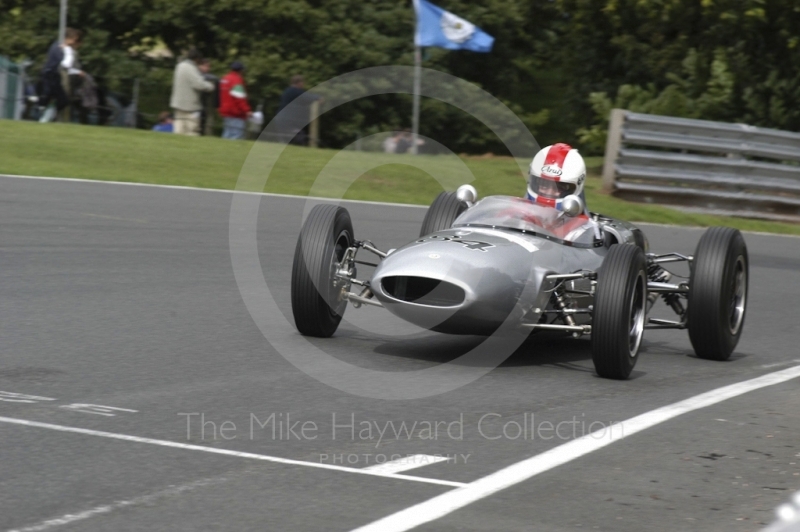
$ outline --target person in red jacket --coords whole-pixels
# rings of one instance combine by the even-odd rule
[[[219,81],[219,94],[220,102],[218,110],[224,121],[224,126],[222,138],[231,139],[245,139],[246,121],[252,114],[247,98],[244,81],[241,74],[244,70],[244,65],[238,61],[234,61],[231,66],[231,71]]]

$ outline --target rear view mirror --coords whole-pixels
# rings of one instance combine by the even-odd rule
[[[568,195],[563,199],[562,204],[562,211],[569,216],[572,217],[578,216],[584,212],[584,206],[582,201],[579,196],[575,195]]]
[[[471,185],[466,185],[466,184],[459,187],[456,192],[456,196],[458,200],[467,203],[470,207],[477,199],[477,192],[475,188]]]

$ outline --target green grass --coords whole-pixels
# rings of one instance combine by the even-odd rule
[[[135,130],[62,124],[44,124],[0,120],[0,174],[66,177],[234,190],[240,177],[239,188],[285,194],[309,195],[427,205],[444,188],[451,190],[466,182],[473,184],[482,196],[494,194],[523,195],[526,183],[514,159],[497,157],[409,156],[347,151],[317,150],[289,146],[278,156],[282,146],[259,142],[228,141],[216,138],[193,138]],[[744,230],[800,235],[800,225],[685,213],[664,207],[624,201],[602,193],[598,175],[602,159],[587,158],[590,174],[586,187],[589,207],[594,211],[632,221],[701,226],[726,225]],[[263,187],[261,182],[267,177],[266,167],[273,163],[274,167]]]

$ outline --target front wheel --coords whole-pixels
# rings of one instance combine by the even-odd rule
[[[592,356],[596,371],[601,377],[613,379],[627,379],[635,366],[642,340],[645,322],[647,295],[646,259],[641,248],[631,244],[623,244],[611,246],[598,275],[592,322]]]
[[[330,337],[337,329],[345,309],[347,301],[342,296],[342,292],[346,289],[346,285],[335,277],[336,270],[343,259],[346,251],[354,242],[352,223],[347,209],[333,205],[317,205],[311,211],[303,226],[297,242],[292,271],[291,292],[292,311],[297,329],[303,335],[319,337]]]
[[[441,192],[435,199],[429,208],[423,221],[420,233],[420,237],[442,230],[450,228],[457,217],[461,214],[468,208],[467,204],[457,198],[455,192]]]
[[[737,344],[744,324],[747,297],[749,264],[747,249],[741,233],[734,228],[715,227],[707,230],[700,239],[693,259],[688,300],[688,329],[691,342],[696,354],[700,358],[723,361],[729,358]]]

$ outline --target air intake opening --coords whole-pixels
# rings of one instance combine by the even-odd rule
[[[399,300],[423,305],[447,307],[461,304],[465,299],[465,291],[454,284],[436,279],[410,276],[393,276],[382,278],[381,283],[384,291],[392,297]]]

